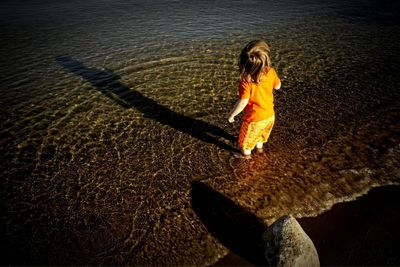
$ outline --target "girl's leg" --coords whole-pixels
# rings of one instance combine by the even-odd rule
[[[275,121],[275,116],[271,116],[267,121],[266,119],[266,124],[262,134],[261,135],[261,139],[257,144],[257,149],[258,147],[260,142],[261,144],[261,148],[264,142],[265,144],[268,140],[274,125]]]
[[[243,149],[242,152],[245,156],[247,156],[251,155],[251,150]]]
[[[240,126],[239,142],[238,144],[241,151],[244,156],[249,156],[251,155],[251,151],[254,147],[256,142],[255,141],[254,129],[253,124],[252,122],[243,121],[241,128]]]
[[[239,146],[242,150],[242,153],[246,156],[251,154],[251,150],[255,148],[255,147],[260,148],[262,148],[263,142],[262,133],[267,125],[269,121],[249,122],[244,121],[242,124],[239,137]]]
[[[251,137],[251,135],[250,122],[243,121],[241,127],[239,136],[238,145],[243,155],[247,156],[251,154],[251,149],[249,149],[249,137]]]
[[[258,149],[262,149],[263,147],[263,142],[257,142],[256,147]]]

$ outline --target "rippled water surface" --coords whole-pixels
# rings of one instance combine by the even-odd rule
[[[5,264],[32,264],[205,265],[213,263],[231,248],[223,240],[235,239],[235,233],[221,238],[211,232],[213,222],[207,214],[207,191],[220,195],[268,225],[283,214],[292,213],[297,217],[314,216],[328,209],[335,203],[351,200],[374,187],[400,183],[400,77],[399,4],[394,1],[248,1],[179,1],[167,0],[145,1],[10,1],[0,2],[0,76],[1,226]],[[270,43],[275,67],[282,80],[282,90],[275,93],[276,125],[263,153],[254,153],[251,159],[235,158],[233,151],[240,123],[229,125],[225,117],[235,102],[238,79],[236,57],[245,43],[256,38],[264,38]]]

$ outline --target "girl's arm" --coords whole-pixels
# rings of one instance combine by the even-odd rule
[[[243,111],[244,107],[245,108],[249,101],[249,99],[239,99],[236,103],[232,110],[231,111],[228,116],[228,120],[230,123],[234,122],[234,117],[239,114],[239,113]]]

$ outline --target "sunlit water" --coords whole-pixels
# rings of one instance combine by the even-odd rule
[[[0,136],[2,231],[4,249],[11,263],[65,264],[174,265],[209,265],[228,252],[208,231],[192,206],[192,181],[202,182],[269,224],[282,215],[290,213],[297,217],[314,216],[330,208],[334,203],[351,200],[375,186],[400,183],[400,122],[399,57],[400,45],[399,4],[394,1],[231,1],[2,1],[0,5],[1,61],[0,99],[1,121]],[[251,160],[236,158],[233,149],[240,122],[229,125],[225,118],[235,101],[238,78],[236,58],[245,43],[256,38],[264,38],[270,43],[275,67],[283,82],[282,90],[275,93],[277,123],[263,153],[253,153]]]

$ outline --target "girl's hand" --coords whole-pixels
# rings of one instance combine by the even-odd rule
[[[235,122],[234,121],[235,116],[242,112],[244,108],[245,108],[249,101],[249,99],[238,99],[235,105],[231,111],[228,116],[228,121],[231,123]]]

